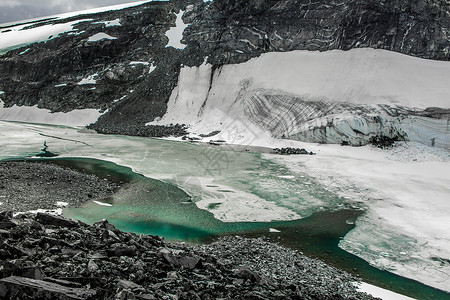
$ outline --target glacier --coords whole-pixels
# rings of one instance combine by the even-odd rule
[[[373,136],[384,136],[418,142],[444,148],[450,148],[449,127],[449,110],[450,102],[448,95],[450,84],[450,63],[416,58],[384,50],[366,49],[355,49],[347,51],[334,50],[325,52],[295,51],[284,53],[266,53],[245,63],[215,67],[205,62],[198,67],[182,67],[177,84],[169,100],[167,113],[163,117],[147,124],[156,125],[183,123],[189,125],[192,133],[203,134],[215,131],[226,131],[227,127],[242,123],[240,135],[247,135],[250,140],[259,138],[261,130],[273,137],[320,143],[346,143],[354,145],[365,145]],[[435,114],[433,108],[440,108],[439,113]],[[222,134],[217,137],[227,139]]]

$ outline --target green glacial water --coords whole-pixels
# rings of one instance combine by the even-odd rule
[[[327,202],[332,204],[300,220],[275,222],[222,222],[215,218],[213,213],[197,208],[192,197],[168,181],[155,180],[135,173],[129,168],[102,160],[78,158],[65,158],[61,159],[50,159],[45,161],[72,168],[113,180],[121,185],[121,189],[113,197],[99,200],[112,206],[105,206],[90,202],[85,203],[82,207],[65,209],[64,214],[89,223],[105,218],[119,229],[139,233],[164,236],[166,240],[192,242],[196,243],[209,242],[222,235],[235,234],[251,237],[265,237],[273,241],[301,251],[309,256],[316,257],[359,276],[365,281],[418,299],[449,299],[449,294],[422,284],[370,266],[367,262],[339,248],[338,244],[345,234],[354,228],[354,222],[364,211],[346,204],[339,198],[314,185],[306,176],[298,180],[308,182],[308,184],[300,184],[294,180],[288,180],[272,175],[284,174],[288,170],[269,161],[261,160],[257,172],[249,172],[247,181],[239,178],[241,185],[248,185],[253,193],[265,199],[277,197],[286,198],[297,196],[299,200],[316,206]],[[283,204],[300,211],[302,207],[289,200]],[[323,203],[317,203],[316,197],[322,197]],[[269,232],[269,228],[275,228],[281,232]],[[311,192],[310,198],[303,196]],[[234,191],[225,189],[224,193]],[[297,189],[293,188],[297,184]]]
[[[358,201],[342,198],[330,192],[306,173],[300,164],[296,165],[294,174],[285,166],[263,158],[261,154],[228,150],[246,150],[229,145],[224,147],[208,147],[203,145],[139,137],[96,134],[70,127],[14,122],[0,122],[0,160],[22,159],[36,157],[45,142],[50,152],[60,156],[53,158],[37,158],[43,162],[55,163],[114,180],[121,185],[121,189],[112,197],[105,199],[95,199],[111,206],[100,205],[91,201],[78,208],[67,208],[63,214],[91,223],[105,218],[121,230],[165,236],[166,240],[199,243],[209,242],[223,235],[236,234],[254,237],[264,236],[271,240],[299,250],[310,256],[317,257],[333,265],[359,275],[365,281],[419,299],[450,299],[449,294],[370,266],[367,262],[339,248],[339,242],[358,224],[365,221],[365,199]],[[368,246],[372,245],[371,240],[379,234],[377,227],[372,225],[362,233],[363,242]],[[395,254],[399,251],[387,242],[383,247]],[[409,263],[408,258],[401,256],[402,262]],[[392,242],[397,236],[393,227]],[[271,227],[281,232],[268,232]],[[382,255],[374,250],[372,256]],[[292,220],[288,221],[273,221],[269,220]]]

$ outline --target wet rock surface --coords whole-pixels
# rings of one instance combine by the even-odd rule
[[[245,62],[264,53],[298,50],[322,51],[336,49],[347,50],[355,48],[367,47],[390,50],[418,57],[442,60],[450,60],[450,37],[447,30],[450,26],[449,3],[443,0],[367,0],[355,2],[350,0],[324,1],[285,0],[281,1],[261,0],[246,1],[218,0],[207,2],[199,0],[152,1],[139,6],[119,10],[26,24],[25,29],[71,22],[75,22],[72,31],[63,33],[44,42],[28,45],[0,55],[0,76],[1,98],[7,107],[15,105],[34,106],[49,109],[53,112],[67,112],[75,109],[92,108],[107,112],[91,127],[100,133],[152,136],[184,135],[182,129],[175,127],[148,127],[144,125],[165,114],[169,98],[177,83],[180,70],[182,66],[198,66],[205,61],[213,65],[212,79],[222,65]],[[165,34],[176,23],[176,15],[180,10],[184,11],[183,22],[188,25],[183,34],[184,49],[166,47],[169,40]],[[89,38],[100,32],[115,38],[89,42]],[[104,22],[117,20],[121,25],[109,26]],[[9,31],[9,27],[2,27],[0,31]]]
[[[22,212],[39,209],[56,209],[66,205],[73,206],[77,206],[88,200],[99,199],[105,198],[113,194],[119,187],[116,183],[100,178],[94,175],[81,173],[70,169],[50,164],[35,162],[0,162],[0,210],[13,210],[16,212]],[[0,227],[5,226],[0,223]]]
[[[15,223],[16,227],[0,230],[0,248],[1,267],[0,277],[0,296],[4,299],[373,299],[366,294],[357,292],[352,283],[355,279],[351,275],[326,265],[320,261],[303,256],[300,252],[284,248],[261,239],[249,239],[237,237],[226,237],[206,246],[166,243],[160,237],[122,232],[105,220],[89,225],[78,221],[68,220],[61,222],[59,217],[55,218],[41,214],[36,215],[28,214],[12,218],[12,213],[2,213],[4,220]]]

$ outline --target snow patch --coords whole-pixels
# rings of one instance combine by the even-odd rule
[[[411,298],[394,292],[372,285],[367,283],[361,282],[363,283],[355,283],[355,284],[360,292],[364,292],[373,296],[376,297],[380,298],[384,300],[414,300],[414,298]]]
[[[282,232],[274,228],[269,228],[269,232],[273,233],[277,233]]]
[[[60,112],[52,113],[51,110],[38,108],[37,105],[32,107],[26,106],[19,106],[15,105],[11,107],[5,108],[3,101],[0,100],[0,120],[19,121],[24,122],[39,123],[60,125],[73,126],[85,126],[95,122],[101,115],[101,113],[94,109],[77,109],[66,113]]]
[[[87,20],[78,20],[72,22],[59,24],[47,25],[26,29],[25,28],[26,26],[30,26],[31,24],[22,25],[14,27],[8,28],[12,31],[3,32],[0,33],[0,54],[6,53],[11,50],[19,48],[23,46],[56,38],[62,33],[74,31],[74,25]]]
[[[93,36],[89,37],[88,42],[95,42],[103,40],[115,40],[118,38],[109,35],[105,33],[101,32],[101,33],[94,34]]]
[[[279,177],[277,178],[291,179],[295,179],[295,176],[287,175],[281,175],[276,177]]]
[[[152,73],[156,68],[156,66],[152,63],[150,66],[148,74]]]
[[[18,54],[21,55],[22,55],[28,52],[29,50],[30,52],[30,48],[29,48],[25,50]]]
[[[16,217],[24,214],[31,213],[31,214],[44,213],[54,215],[58,215],[56,216],[62,215],[62,208],[58,208],[56,209],[42,209],[32,210],[24,212],[17,212],[13,213],[13,217]]]
[[[56,87],[62,87],[67,86],[66,82],[65,84],[60,84],[54,86]]]
[[[152,2],[152,0],[148,0],[144,1],[141,1],[128,3],[109,6],[103,7],[99,7],[80,11],[76,11],[65,13],[57,14],[49,16],[37,18],[18,21],[11,22],[0,24],[1,27],[9,26],[20,23],[27,23],[26,27],[31,24],[28,23],[38,23],[43,20],[54,19],[63,19],[79,15],[93,14],[96,13],[109,11],[116,10],[120,10],[125,8],[137,6],[141,5],[145,3]],[[156,1],[168,1],[166,0],[153,0]]]
[[[183,33],[186,28],[189,24],[185,24],[182,19],[182,15],[184,14],[184,10],[180,10],[180,12],[176,14],[176,26],[171,28],[167,31],[165,35],[169,38],[169,41],[166,47],[173,47],[179,49],[183,49],[187,46],[186,45],[181,43],[181,41],[183,37]]]
[[[93,23],[91,24],[105,24],[105,27],[111,27],[118,26],[122,26],[120,22],[120,19],[119,18],[114,20],[108,21],[101,21]]]
[[[128,95],[125,95],[121,97],[121,98],[113,100],[113,103],[116,103],[126,98]]]
[[[57,203],[56,201],[56,206],[59,207],[65,207],[69,205],[69,203],[60,201],[58,201]]]
[[[112,204],[102,202],[94,200],[93,202],[101,206],[105,206],[112,207]]]
[[[96,84],[96,80],[94,78],[98,76],[98,73],[90,75],[86,78],[83,78],[80,82],[76,83],[79,85]]]
[[[128,64],[133,65],[146,65],[146,66],[150,65],[150,63],[145,61],[132,61]]]

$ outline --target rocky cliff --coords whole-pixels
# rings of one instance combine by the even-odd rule
[[[170,128],[144,125],[166,114],[169,99],[178,82],[180,71],[183,67],[198,66],[205,62],[212,66],[211,82],[216,71],[224,65],[242,63],[268,52],[286,52],[296,50],[325,51],[335,49],[347,50],[355,48],[379,48],[406,54],[417,57],[445,61],[450,60],[450,5],[446,0],[384,1],[367,0],[363,1],[256,0],[248,1],[223,0],[205,1],[192,0],[174,1],[167,2],[151,2],[123,9],[90,14],[83,14],[65,18],[52,18],[19,26],[0,27],[0,37],[10,37],[11,33],[22,34],[33,30],[43,32],[47,29],[69,24],[71,28],[32,43],[11,44],[3,47],[0,58],[0,92],[5,108],[14,105],[36,106],[56,112],[66,112],[76,109],[94,108],[106,113],[91,127],[100,132],[150,136],[160,136],[169,133],[181,135],[186,131],[182,126]],[[184,29],[181,45],[173,47],[169,32],[171,28]]]

